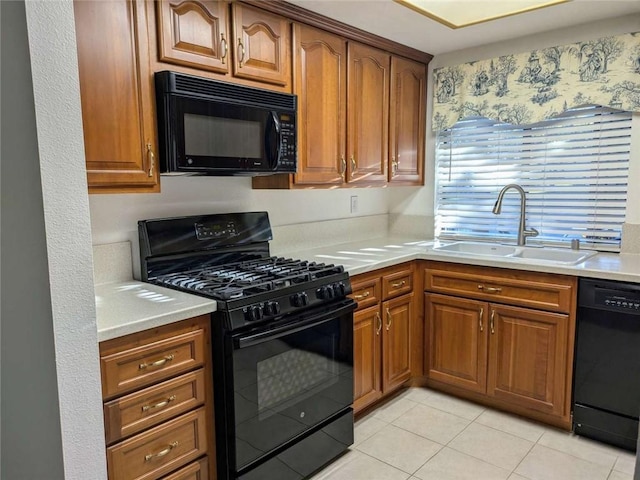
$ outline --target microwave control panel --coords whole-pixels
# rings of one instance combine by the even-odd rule
[[[281,147],[279,164],[283,166],[293,167],[295,170],[296,162],[296,156],[297,152],[295,128],[295,117],[289,114],[281,113],[279,115],[281,136],[282,140]]]

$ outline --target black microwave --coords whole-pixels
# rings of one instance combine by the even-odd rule
[[[295,173],[297,162],[296,121],[297,99],[295,95],[277,92],[168,71],[155,73],[157,112],[161,173],[224,175],[265,175],[277,173]]]

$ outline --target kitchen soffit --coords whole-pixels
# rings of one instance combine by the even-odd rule
[[[403,6],[393,0],[287,0],[288,2],[380,36],[434,55],[505,41],[552,30],[560,29],[602,20],[637,15],[640,19],[640,2],[636,0],[575,0],[557,5],[552,8],[543,8],[458,29],[453,29]]]

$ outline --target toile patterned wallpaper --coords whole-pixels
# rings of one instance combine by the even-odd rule
[[[434,70],[434,85],[433,130],[438,131],[450,127],[461,119],[472,116],[480,116],[512,124],[525,124],[534,123],[561,113],[569,108],[587,104],[596,104],[634,112],[640,111],[640,32],[636,32],[566,45],[536,50],[526,53],[508,55]]]

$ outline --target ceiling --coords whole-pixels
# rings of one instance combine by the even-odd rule
[[[550,7],[454,30],[409,9],[391,0],[287,0],[288,2],[375,34],[431,54],[436,55],[547,31],[640,12],[640,0],[576,0]],[[455,0],[464,8],[465,0]]]

